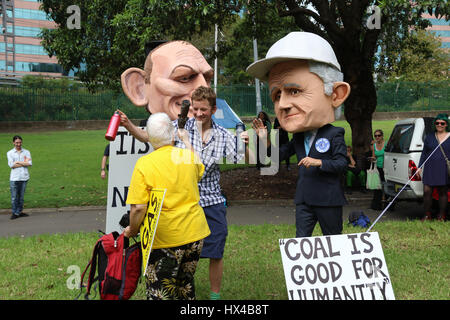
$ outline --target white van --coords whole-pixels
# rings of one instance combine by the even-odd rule
[[[388,196],[393,197],[398,193],[411,178],[417,170],[426,135],[434,131],[433,122],[434,118],[430,117],[425,117],[421,118],[411,118],[398,121],[395,126],[385,148],[384,165],[384,173],[386,182],[384,185],[384,191]],[[423,198],[423,183],[420,176],[416,175],[400,194],[397,199],[413,199],[421,201]]]

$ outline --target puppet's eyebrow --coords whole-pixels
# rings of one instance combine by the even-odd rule
[[[283,85],[284,88],[288,87],[291,88],[293,87],[301,89],[300,88],[302,87],[298,84],[294,83],[288,83]]]
[[[193,71],[194,71],[192,67],[187,65],[181,64],[179,65],[178,65],[173,68],[171,73],[170,75],[171,77],[176,70],[177,72],[177,69],[182,67],[190,69]]]
[[[270,90],[270,94],[274,94],[272,93],[277,89],[279,88],[276,86],[275,86],[271,88],[273,89]]]
[[[180,68],[185,68],[190,69],[191,72],[193,72],[197,73],[197,71],[192,68],[192,67],[188,65],[181,64],[176,66],[175,66],[172,71],[170,75],[171,76]],[[212,78],[214,75],[214,70],[211,68],[203,73],[204,76],[207,77]]]
[[[296,88],[301,89],[301,86],[299,84],[293,83],[288,83],[283,85],[283,88]],[[278,89],[277,85],[276,87],[275,85],[270,91],[271,95],[272,94],[274,90]]]

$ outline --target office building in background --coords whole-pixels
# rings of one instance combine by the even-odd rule
[[[0,22],[1,26],[0,41],[0,73],[11,73],[19,77],[25,74],[53,76],[59,76],[63,75],[63,70],[55,56],[50,58],[40,43],[39,35],[42,28],[56,28],[56,24],[48,19],[44,11],[39,10],[40,4],[37,0],[0,0]]]

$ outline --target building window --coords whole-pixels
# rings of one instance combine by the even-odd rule
[[[61,66],[57,64],[47,63],[40,63],[24,62],[20,62],[16,61],[15,66],[16,71],[27,72],[36,72],[57,73],[62,73],[62,70],[63,71]],[[5,70],[5,62],[4,60],[0,60],[0,70]]]
[[[32,27],[16,26],[15,27],[15,32],[14,34],[17,36],[29,37],[33,37],[38,38],[41,31],[41,28]],[[13,28],[11,25],[8,25],[7,28],[7,32],[12,33],[13,33]],[[4,28],[3,27],[0,23],[0,29]]]
[[[46,13],[44,11],[36,10],[29,9],[15,8],[14,12],[15,14],[15,18],[29,19],[38,20],[43,20],[45,21],[50,20],[51,22],[51,19],[47,17]]]
[[[15,54],[19,54],[42,55],[47,56],[48,54],[42,46],[25,44],[15,44]],[[0,43],[0,53],[5,52],[5,43],[1,42],[3,43]]]

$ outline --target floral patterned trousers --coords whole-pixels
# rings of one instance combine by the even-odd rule
[[[203,245],[203,239],[201,240],[178,247],[157,249],[152,250],[149,259],[146,277],[146,292],[148,300],[194,300],[195,296],[194,275]]]

